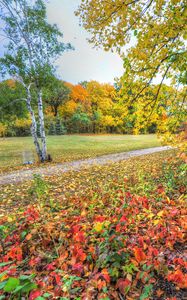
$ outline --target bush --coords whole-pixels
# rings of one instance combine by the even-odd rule
[[[31,121],[30,119],[16,119],[15,124],[14,122],[13,128],[15,132],[15,135],[18,136],[26,136],[30,135],[30,131]]]
[[[0,137],[4,137],[6,134],[7,130],[7,126],[5,124],[1,123],[0,124]]]

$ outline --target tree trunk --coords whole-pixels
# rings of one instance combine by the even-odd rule
[[[40,132],[41,137],[42,151],[41,149],[42,157],[41,162],[44,162],[47,158],[47,154],[46,137],[45,132],[44,119],[43,106],[42,97],[42,93],[40,89],[38,92],[38,114],[39,118]]]
[[[42,152],[40,148],[40,145],[38,140],[37,131],[37,125],[35,115],[31,105],[31,97],[30,90],[28,87],[27,92],[27,98],[26,102],[28,110],[30,114],[32,123],[31,126],[31,133],[35,146],[38,157],[41,162],[42,155]]]
[[[54,117],[57,117],[58,113],[58,106],[55,106],[54,104]]]

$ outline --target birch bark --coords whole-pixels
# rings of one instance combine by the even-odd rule
[[[27,97],[26,102],[27,106],[31,119],[32,122],[31,127],[31,133],[35,146],[38,157],[41,162],[42,159],[42,153],[38,139],[37,132],[37,124],[34,111],[33,110],[31,104],[31,97],[30,88],[27,88]]]
[[[46,139],[45,130],[44,119],[43,106],[42,95],[42,91],[39,90],[38,93],[38,109],[39,125],[40,129],[41,143],[41,153],[42,157],[41,162],[44,162],[47,158],[47,152]]]

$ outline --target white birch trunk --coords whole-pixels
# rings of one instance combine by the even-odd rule
[[[31,105],[31,97],[30,90],[31,89],[27,88],[27,97],[26,102],[28,110],[29,111],[32,123],[31,126],[31,133],[35,146],[38,157],[41,162],[42,159],[42,152],[40,148],[40,145],[38,140],[37,131],[37,125],[35,115]]]
[[[41,148],[42,160],[40,161],[44,162],[47,158],[47,153],[46,138],[45,131],[44,118],[43,107],[42,96],[42,92],[40,91],[38,91],[38,114],[39,118],[40,134],[41,138],[42,150]]]

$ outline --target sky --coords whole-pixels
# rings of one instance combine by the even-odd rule
[[[47,9],[47,13],[48,21],[53,24],[57,24],[59,28],[63,33],[64,37],[63,41],[67,43],[71,43],[76,50],[64,52],[60,58],[56,61],[57,70],[57,74],[60,79],[76,84],[82,81],[96,80],[100,82],[114,83],[114,79],[121,76],[124,71],[123,66],[123,62],[119,55],[115,53],[105,51],[101,49],[94,49],[92,45],[87,41],[89,34],[79,24],[79,18],[75,16],[74,12],[78,7],[81,1],[82,0],[48,0]],[[0,56],[3,56],[3,47],[6,41],[1,36],[0,41]],[[159,74],[155,80],[154,78],[154,83],[160,83],[160,78]],[[132,42],[129,46],[133,46]],[[0,80],[2,79],[0,75]]]
[[[83,28],[79,26],[79,19],[74,14],[74,12],[77,8],[81,0],[50,0],[47,6],[47,11],[48,19],[50,23],[56,23],[64,35],[64,42],[70,42],[75,49],[74,51],[70,51],[63,53],[59,60],[57,62],[57,72],[60,78],[66,81],[73,83],[77,83],[83,81],[96,80],[100,82],[106,82],[113,83],[115,77],[120,77],[123,73],[123,62],[119,55],[114,53],[106,52],[100,48],[99,50],[93,49],[93,45],[89,44],[87,40],[89,36],[87,32]]]

